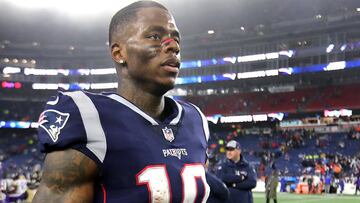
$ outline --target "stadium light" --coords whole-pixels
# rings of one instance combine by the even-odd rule
[[[267,76],[275,76],[279,75],[279,71],[275,69],[276,70],[265,70],[266,77]]]
[[[213,30],[208,30],[208,34],[210,35],[215,34],[215,31]]]
[[[20,73],[21,72],[21,68],[17,67],[6,67],[3,69],[3,73],[6,74],[13,74]]]
[[[247,122],[252,122],[253,120],[253,119],[252,115],[243,115],[239,116],[224,116],[220,118],[220,123],[230,123]]]
[[[0,121],[0,128],[19,128],[23,129],[30,128],[38,128],[38,123],[36,122],[19,121],[18,121]]]
[[[340,49],[341,51],[345,51],[346,47],[347,49],[347,44],[343,44]]]
[[[16,127],[16,123],[14,122],[10,122],[10,128],[15,128]]]
[[[227,57],[223,58],[223,61],[229,62],[233,64],[235,64],[237,59],[237,57]]]
[[[266,59],[275,59],[279,58],[279,53],[275,52],[271,53],[266,53],[265,55]]]
[[[90,69],[79,69],[77,70],[78,74],[83,75],[89,75],[90,73]]]
[[[57,72],[58,70],[58,74],[63,74],[61,75],[68,76],[70,74],[70,70],[68,69],[58,69]]]
[[[104,68],[102,69],[90,69],[90,74],[93,75],[103,75],[112,74],[116,74],[116,69],[114,68]]]
[[[328,53],[332,52],[335,46],[334,44],[331,44],[327,47],[326,52],[327,53]]]
[[[344,61],[340,61],[336,62],[332,62],[327,65],[324,69],[324,71],[328,71],[341,70],[346,68],[346,62]]]
[[[290,58],[294,55],[294,51],[292,50],[288,50],[286,51],[280,51],[279,54],[280,55],[288,56]]]
[[[263,121],[267,121],[268,120],[268,116],[265,114],[260,114],[258,115],[253,115],[253,120],[254,122]]]
[[[39,89],[50,89],[54,90],[58,89],[58,84],[47,84],[37,83],[33,83],[32,85],[32,89],[36,90]]]
[[[118,87],[118,83],[92,83],[90,88],[93,89],[111,89],[116,88]]]
[[[236,73],[225,73],[221,76],[228,78],[232,79],[230,80],[235,80],[237,75]]]
[[[265,71],[254,71],[252,72],[246,72],[238,73],[237,78],[238,76],[238,79],[256,78],[259,77],[265,77],[266,75]]]
[[[356,8],[356,11],[359,12],[360,12],[360,8]]]
[[[41,69],[29,68],[25,68],[24,70],[24,74],[27,75],[58,75],[58,70],[56,69]]]
[[[255,61],[264,60],[266,59],[266,55],[264,54],[257,54],[253,55],[239,56],[238,55],[238,59],[237,59],[239,63],[242,62],[246,62]]]
[[[317,19],[321,19],[323,17],[321,16],[323,15],[319,14],[314,17]]]
[[[279,71],[279,73],[283,73],[288,75],[292,75],[294,71],[292,67],[287,67],[289,68],[281,68],[277,71]]]
[[[280,113],[271,113],[267,115],[268,117],[278,119],[280,121],[282,121],[284,117],[284,113],[278,112]]]

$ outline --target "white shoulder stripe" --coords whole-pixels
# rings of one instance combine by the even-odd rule
[[[203,127],[205,134],[206,140],[207,142],[210,136],[210,133],[207,119],[206,118],[199,108],[193,104],[189,103],[193,106],[194,106],[197,111],[198,111],[202,118]]]
[[[178,124],[182,115],[183,108],[176,100],[172,100],[176,103],[178,111],[178,115],[170,122],[170,125],[174,125]],[[170,99],[172,99],[171,97]]]
[[[76,91],[74,92],[64,92],[63,94],[71,97],[77,106],[78,108],[83,122],[87,137],[87,143],[86,147],[102,162],[104,161],[107,149],[106,137],[104,132],[100,121],[99,114],[95,106],[91,100],[87,95],[80,91]]]

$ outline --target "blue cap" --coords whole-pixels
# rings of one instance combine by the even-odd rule
[[[234,140],[232,140],[228,142],[226,146],[226,149],[240,149],[241,147],[240,143]]]

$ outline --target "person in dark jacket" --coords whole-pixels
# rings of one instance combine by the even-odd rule
[[[230,202],[235,203],[253,203],[252,191],[251,190],[256,187],[256,173],[254,169],[245,159],[241,154],[241,146],[236,140],[232,140],[226,144],[226,154],[227,160],[219,166],[217,172],[217,176],[226,184],[229,189],[230,193]]]
[[[224,203],[230,200],[229,199],[230,194],[228,189],[226,185],[218,178],[214,175],[208,172],[206,172],[206,179],[208,184],[210,188],[210,193],[207,203]]]

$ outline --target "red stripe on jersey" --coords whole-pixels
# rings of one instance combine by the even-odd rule
[[[106,203],[106,198],[107,200],[106,195],[106,190],[104,185],[102,183],[101,185],[103,193],[103,203]]]

